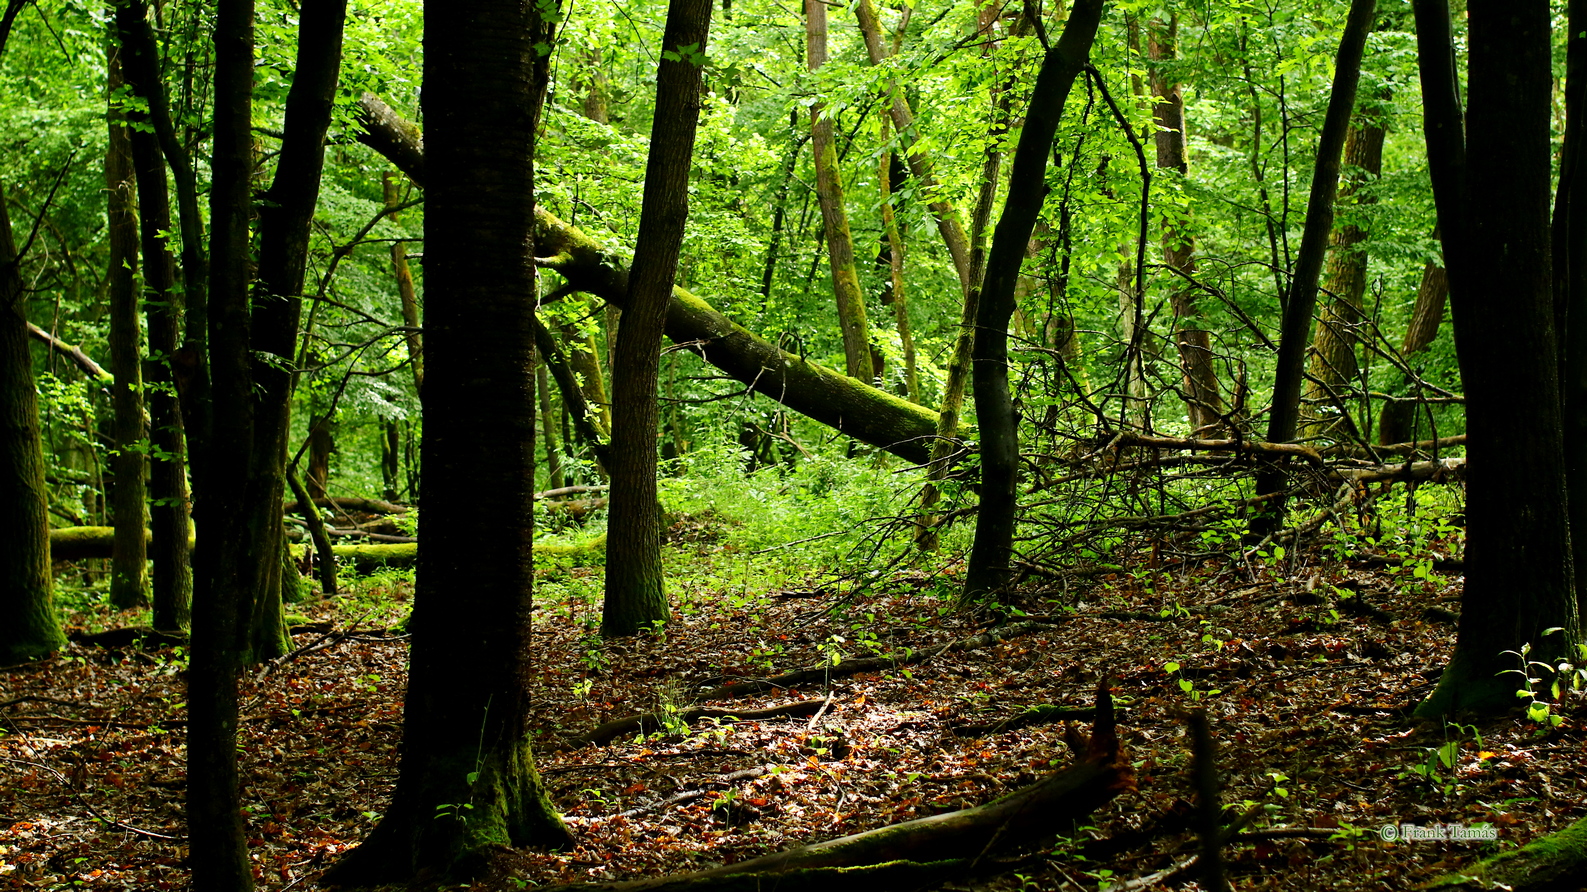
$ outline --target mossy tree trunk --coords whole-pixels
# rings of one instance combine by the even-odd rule
[[[873,382],[874,374],[864,300],[858,281],[852,238],[845,205],[845,193],[834,140],[834,126],[823,102],[810,105],[812,141],[817,184],[816,190],[823,220],[828,259],[844,349],[847,375],[869,384]],[[813,74],[827,62],[827,10],[823,0],[805,0],[806,40],[806,63]]]
[[[657,403],[660,349],[688,213],[688,184],[701,101],[702,73],[712,6],[711,0],[671,0],[663,40],[663,57],[658,69],[656,107],[646,172],[642,211],[629,285],[629,295],[613,369],[613,429],[609,451],[611,482],[605,586],[601,635],[608,637],[629,635],[665,624],[670,616],[661,557],[662,526],[657,487]]]
[[[996,595],[1008,584],[1017,511],[1015,491],[1018,473],[1018,420],[1009,386],[1008,330],[1015,309],[1014,295],[1023,260],[1047,191],[1045,177],[1048,157],[1072,83],[1086,65],[1103,10],[1104,0],[1083,0],[1074,4],[1061,38],[1044,56],[1011,167],[1007,199],[995,230],[978,307],[972,375],[982,446],[982,495],[963,594],[966,600]]]
[[[539,781],[531,754],[527,676],[533,670],[529,634],[533,573],[534,407],[533,398],[535,271],[528,250],[533,232],[533,158],[535,127],[548,78],[549,60],[535,46],[552,44],[557,8],[506,0],[458,0],[424,21],[424,79],[433,161],[426,208],[426,416],[422,439],[425,496],[400,770],[392,801],[373,833],[324,877],[329,883],[362,884],[404,881],[418,873],[448,878],[478,873],[495,845],[561,845],[570,839]]]
[[[54,606],[50,557],[47,495],[36,395],[24,308],[24,292],[4,195],[0,190],[0,523],[7,531],[0,539],[0,665],[48,655],[65,643]]]
[[[1455,147],[1436,144],[1459,135],[1426,127],[1438,213],[1449,267],[1457,352],[1465,391],[1469,457],[1465,581],[1455,651],[1434,692],[1416,710],[1420,716],[1437,717],[1458,712],[1501,713],[1516,706],[1521,679],[1508,671],[1524,668],[1515,653],[1530,647],[1529,659],[1551,664],[1560,659],[1574,660],[1579,628],[1567,508],[1560,494],[1566,487],[1550,262],[1550,99],[1552,82],[1549,4],[1541,0],[1482,0],[1470,4],[1469,111],[1464,165],[1447,165]],[[1442,68],[1451,47],[1447,40],[1420,48],[1429,114],[1450,106],[1454,90],[1453,73]],[[1431,41],[1438,20],[1448,25],[1447,5],[1418,4],[1419,41]],[[1460,254],[1459,243],[1485,246],[1476,254]],[[1462,205],[1482,212],[1463,216]]]
[[[113,524],[120,532],[112,561],[109,599],[112,606],[123,610],[147,605],[145,521],[145,477],[146,459],[142,376],[140,364],[141,334],[137,277],[139,238],[135,207],[135,183],[128,125],[116,104],[123,82],[117,44],[111,43],[107,53],[108,93],[112,103],[108,117],[108,138],[104,169],[107,194],[108,288],[109,296],[111,372],[114,378],[112,403],[115,449],[111,462],[113,479],[112,508]]]

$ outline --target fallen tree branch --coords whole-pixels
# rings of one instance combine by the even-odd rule
[[[578,749],[590,745],[602,746],[619,737],[662,730],[671,722],[693,723],[703,718],[729,718],[738,721],[752,721],[777,717],[805,717],[817,713],[826,701],[822,699],[809,699],[766,708],[745,710],[714,707],[697,707],[668,712],[655,712],[633,715],[609,721],[557,748],[558,751]]]
[[[1048,705],[1040,705],[1030,707],[1016,714],[994,722],[959,726],[952,729],[954,735],[960,737],[979,737],[1039,725],[1079,719],[1088,719],[1094,717],[1094,710],[1089,707],[1077,708]]]
[[[372,514],[400,514],[412,511],[411,507],[392,503],[382,500],[357,497],[318,497],[313,500],[317,506],[345,511],[356,511]],[[302,513],[301,500],[285,504],[284,513]]]
[[[67,358],[83,372],[100,383],[114,384],[113,375],[84,353],[80,347],[66,343],[30,321],[27,325],[29,335]]]

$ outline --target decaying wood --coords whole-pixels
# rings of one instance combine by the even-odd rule
[[[604,745],[619,737],[640,733],[648,733],[664,729],[670,721],[691,724],[703,718],[718,718],[751,721],[777,717],[799,717],[815,715],[826,701],[822,699],[809,699],[767,708],[746,710],[710,707],[696,707],[667,712],[653,712],[629,716],[606,722],[589,732],[568,742],[560,749],[577,749],[589,745]]]
[[[319,497],[314,500],[316,505],[334,510],[355,511],[371,514],[403,514],[413,509],[409,506],[395,504],[383,500],[354,497]],[[285,505],[284,509],[285,513],[301,513],[301,502],[295,501]]]
[[[1134,774],[1119,745],[1106,679],[1098,687],[1095,725],[1075,763],[1035,783],[986,804],[959,811],[927,817],[695,873],[635,881],[571,885],[554,888],[587,892],[679,892],[699,890],[780,890],[791,892],[807,889],[906,889],[937,885],[956,874],[970,870],[1001,851],[1042,841],[1070,830],[1120,794],[1134,788]]]
[[[1440,878],[1420,888],[1446,890],[1466,889],[1473,890],[1508,889],[1517,892],[1571,892],[1582,889],[1582,878],[1587,875],[1587,818],[1583,818],[1557,833],[1540,838],[1517,850],[1507,851]]]

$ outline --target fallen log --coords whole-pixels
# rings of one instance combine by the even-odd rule
[[[697,707],[667,712],[652,712],[624,717],[604,723],[587,733],[571,740],[558,749],[577,749],[590,745],[602,746],[617,738],[631,734],[646,733],[663,730],[670,721],[691,724],[703,718],[719,718],[748,721],[787,716],[802,717],[816,714],[827,701],[823,699],[809,699],[767,708],[747,710],[711,707]]]
[[[1089,707],[1083,708],[1062,707],[1053,705],[1039,705],[1029,707],[1019,713],[994,722],[964,725],[952,728],[952,733],[959,737],[981,737],[1032,726],[1093,717],[1095,712]]]
[[[936,437],[937,413],[786,351],[734,323],[696,295],[675,286],[665,323],[665,333],[673,342],[685,346],[754,391],[860,441],[923,465],[929,458],[930,443]],[[581,231],[536,206],[535,264],[559,273],[567,280],[567,289],[586,292],[622,309],[627,304],[627,269],[615,253]],[[359,121],[363,129],[354,137],[386,157],[421,187],[425,182],[423,139],[417,127],[403,120],[379,98],[365,92],[359,99]]]
[[[1119,747],[1109,691],[1105,680],[1098,687],[1095,722],[1091,736],[1075,733],[1076,762],[1028,786],[981,806],[918,819],[807,846],[785,850],[748,861],[681,875],[633,881],[567,885],[553,888],[570,892],[666,892],[775,889],[796,892],[809,888],[900,889],[937,884],[955,872],[967,870],[999,852],[1066,833],[1121,793],[1134,789],[1133,771]]]
[[[335,510],[354,511],[371,514],[400,514],[413,510],[408,506],[400,505],[381,500],[356,497],[316,497],[313,502],[318,506]],[[301,500],[284,504],[284,513],[301,513]]]
[[[1517,850],[1507,851],[1440,878],[1420,888],[1443,890],[1468,889],[1472,890],[1509,889],[1518,892],[1571,892],[1582,888],[1582,878],[1587,875],[1587,818],[1583,818],[1557,833],[1540,838]]]

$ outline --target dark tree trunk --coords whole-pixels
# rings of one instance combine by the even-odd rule
[[[327,595],[337,594],[338,590],[337,572],[333,546],[318,509],[316,501],[310,498],[307,488],[298,477],[293,467],[288,467],[285,472],[287,484],[297,501],[297,508],[305,520],[315,551],[322,592]]]
[[[115,380],[112,399],[116,448],[111,460],[114,483],[112,516],[117,535],[111,569],[110,604],[117,609],[139,608],[150,603],[145,583],[147,548],[145,537],[145,479],[146,459],[142,375],[140,366],[141,336],[137,274],[139,239],[134,197],[135,187],[129,129],[119,109],[111,107],[104,169],[107,193],[107,228],[109,259],[107,282],[109,297],[111,372]],[[107,53],[108,93],[113,103],[123,83],[117,45],[111,44]]]
[[[383,488],[383,499],[394,503],[400,499],[400,454],[401,450],[400,431],[400,422],[393,419],[384,419],[381,424],[381,444],[382,448],[381,461]]]
[[[1047,160],[1072,82],[1087,64],[1104,5],[1103,0],[1081,0],[1074,5],[1060,41],[1045,54],[1011,166],[1007,199],[995,230],[979,301],[972,376],[982,444],[982,493],[964,591],[965,600],[997,595],[1008,584],[1017,509],[1015,491],[1018,473],[1018,417],[1009,388],[1008,329],[1014,310],[1014,294],[1025,253],[1048,189],[1045,182]]]
[[[153,628],[171,633],[188,628],[193,583],[189,565],[189,503],[183,421],[174,388],[171,360],[180,343],[182,294],[177,287],[174,260],[167,235],[171,227],[165,163],[155,135],[146,127],[132,127],[130,142],[137,183],[143,279],[149,353],[144,372],[150,427],[149,485],[152,572]],[[135,123],[142,123],[143,115],[130,116]]]
[[[816,102],[810,108],[817,197],[821,208],[831,276],[844,348],[847,375],[867,384],[873,383],[875,373],[869,345],[869,332],[863,296],[859,286],[852,239],[845,203],[845,193],[837,158],[832,118],[826,114],[824,103]],[[827,62],[827,10],[823,0],[805,0],[807,64],[810,71],[815,72]]]
[[[1587,572],[1587,173],[1585,169],[1587,129],[1587,0],[1570,0],[1568,28],[1565,133],[1553,226],[1554,303],[1559,342],[1559,366],[1569,514],[1574,534],[1572,538],[1573,564],[1578,580]],[[1587,615],[1587,586],[1578,585],[1578,615]]]
[[[1429,261],[1425,266],[1413,309],[1413,313],[1401,346],[1401,356],[1414,367],[1413,359],[1433,343],[1441,326],[1449,290],[1447,273],[1443,267]],[[1384,445],[1420,440],[1419,430],[1432,431],[1431,424],[1425,429],[1420,428],[1420,410],[1416,403],[1395,401],[1385,403],[1379,418],[1377,440]],[[1409,394],[1411,381],[1407,379],[1403,388],[1395,395]]]
[[[329,415],[314,415],[311,421],[309,437],[305,483],[311,496],[316,499],[325,498],[328,492],[329,465],[331,456],[335,447],[335,423]]]
[[[253,65],[253,5],[251,0],[220,0],[214,27],[214,125],[212,170],[208,324],[213,406],[207,412],[211,426],[196,454],[197,522],[199,533],[194,554],[195,592],[188,697],[189,706],[187,811],[191,867],[194,888],[230,892],[253,889],[238,784],[237,745],[238,707],[237,677],[250,649],[248,631],[261,566],[258,546],[248,539],[247,486],[253,454],[254,403],[250,362],[248,270],[252,159],[251,116]]]
[[[0,664],[9,664],[50,654],[66,643],[54,608],[50,554],[47,489],[27,324],[24,314],[24,292],[4,194],[0,190],[0,524],[7,532],[0,536]]]
[[[1467,217],[1469,243],[1485,249],[1450,269],[1452,311],[1466,401],[1468,452],[1466,573],[1455,651],[1434,692],[1416,710],[1430,718],[1461,711],[1501,713],[1517,705],[1518,680],[1506,671],[1521,668],[1512,653],[1530,647],[1529,659],[1551,665],[1561,659],[1574,661],[1579,631],[1567,507],[1560,495],[1566,485],[1551,273],[1549,204],[1552,71],[1549,3],[1544,0],[1480,0],[1470,3],[1469,113],[1466,145],[1465,198],[1482,213]],[[1446,239],[1453,221],[1435,172],[1435,196]],[[1422,56],[1424,65],[1438,64],[1437,54]]]
[[[527,676],[532,670],[529,630],[533,574],[534,403],[533,394],[535,271],[532,263],[534,134],[550,61],[534,47],[552,43],[556,9],[512,0],[460,0],[425,18],[424,81],[432,158],[426,209],[426,415],[423,434],[424,532],[419,559],[401,763],[392,802],[372,835],[327,874],[325,880],[343,884],[397,882],[416,875],[458,876],[478,873],[495,845],[561,845],[570,839],[539,781],[531,754]]]
[[[1288,443],[1297,435],[1302,380],[1320,280],[1331,231],[1343,149],[1354,104],[1366,39],[1374,25],[1375,0],[1352,0],[1336,59],[1332,89],[1317,148],[1303,233],[1283,310],[1275,380],[1267,436],[1268,442]],[[1271,532],[1283,523],[1285,500],[1273,497],[1252,520],[1252,532],[1260,536]],[[1257,475],[1256,492],[1266,495],[1283,491],[1286,473],[1279,467],[1268,467]]]
[[[1335,404],[1340,390],[1354,382],[1360,371],[1356,357],[1357,331],[1363,320],[1368,258],[1363,244],[1369,235],[1359,219],[1349,219],[1334,229],[1323,284],[1327,297],[1315,327],[1309,377],[1306,382],[1303,417],[1310,419],[1304,430],[1308,436],[1339,436],[1339,427],[1348,425],[1340,414],[1346,407]],[[1389,97],[1379,96],[1357,112],[1357,119],[1348,132],[1344,152],[1345,182],[1339,203],[1364,207],[1376,202],[1370,186],[1380,176],[1386,130],[1383,110],[1375,105]]]
[[[605,589],[601,635],[611,638],[659,627],[670,619],[661,560],[662,529],[656,481],[657,395],[660,349],[688,212],[688,183],[700,105],[701,75],[712,7],[711,0],[671,0],[663,40],[663,57],[658,70],[656,107],[646,172],[642,214],[629,281],[629,297],[618,342],[613,374],[613,425],[609,469],[612,482],[609,511]]]

